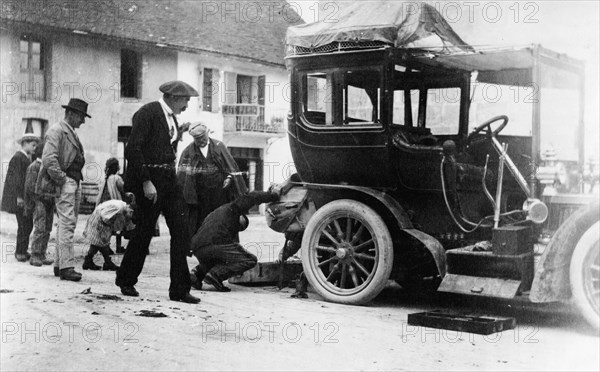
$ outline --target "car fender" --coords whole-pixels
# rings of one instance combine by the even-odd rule
[[[536,270],[530,293],[530,300],[533,302],[549,302],[570,299],[571,293],[569,271],[570,263],[573,252],[577,244],[583,233],[599,220],[600,207],[597,201],[591,205],[580,209],[572,215],[560,226],[551,239],[542,256]]]

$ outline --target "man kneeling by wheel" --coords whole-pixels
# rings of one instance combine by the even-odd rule
[[[199,264],[191,272],[192,287],[196,289],[202,289],[202,281],[215,287],[217,291],[224,292],[231,291],[222,282],[235,275],[239,275],[255,266],[257,262],[256,256],[244,249],[239,243],[238,232],[246,229],[249,222],[246,215],[251,207],[263,203],[276,201],[279,197],[277,193],[255,191],[241,196],[232,202],[223,205],[209,214],[193,237],[191,243],[192,253],[197,257]]]

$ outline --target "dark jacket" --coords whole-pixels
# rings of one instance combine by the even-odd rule
[[[279,199],[277,194],[269,192],[260,192],[254,191],[239,197],[232,202],[223,205],[216,209],[208,215],[201,226],[193,237],[191,244],[191,251],[195,251],[209,245],[224,245],[238,242],[239,223],[239,219],[242,214],[246,214],[251,207],[258,204],[275,201]]]
[[[125,151],[125,157],[127,161],[127,170],[125,176],[125,190],[138,194],[142,193],[142,184],[147,180],[151,180],[158,192],[169,190],[175,185],[175,170],[176,148],[178,140],[172,143],[169,133],[169,127],[164,112],[160,103],[156,101],[142,106],[134,115],[132,119],[132,130]],[[168,165],[172,168],[157,168],[152,165]]]
[[[26,176],[25,180],[24,189],[25,211],[27,215],[33,215],[33,211],[35,207],[35,202],[37,198],[35,191],[36,187],[37,180],[39,173],[42,164],[41,159],[36,159],[29,165],[26,171]]]
[[[178,181],[183,191],[184,198],[187,204],[198,204],[198,199],[196,185],[202,162],[206,161],[199,148],[193,142],[185,148],[180,159],[177,172]],[[223,181],[229,173],[238,172],[239,168],[225,145],[220,141],[210,138],[209,141],[209,149],[208,156],[211,157],[221,172],[221,179],[218,186],[220,188]]]
[[[22,151],[18,151],[11,159],[8,166],[4,187],[1,206],[1,210],[7,212],[14,214],[17,212],[17,197],[24,199],[24,187],[27,168],[31,162],[27,156]]]

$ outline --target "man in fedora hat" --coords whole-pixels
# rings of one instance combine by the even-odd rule
[[[50,127],[45,137],[45,145],[42,157],[42,166],[36,187],[36,193],[42,197],[54,198],[58,221],[56,258],[54,264],[55,275],[60,276],[60,280],[81,281],[81,273],[75,271],[74,240],[74,233],[77,222],[79,205],[81,194],[80,183],[83,178],[82,170],[85,164],[84,151],[76,131],[85,121],[85,117],[92,118],[87,112],[88,104],[81,99],[71,98],[67,105],[61,106],[66,110],[64,119]]]
[[[187,108],[190,97],[200,95],[194,88],[182,81],[170,81],[158,87],[163,94],[162,99],[142,106],[134,115],[132,121],[132,129],[125,152],[125,157],[128,162],[125,178],[125,190],[133,192],[138,203],[135,213],[136,226],[123,257],[115,282],[121,289],[122,294],[129,296],[140,295],[134,287],[142,270],[158,217],[161,211],[165,218],[170,232],[170,276],[169,299],[189,303],[197,303],[201,301],[189,293],[191,285],[189,271],[186,260],[190,240],[185,218],[185,202],[176,177],[175,164],[177,145],[184,129],[179,126],[175,117]]]
[[[32,216],[25,213],[24,189],[27,169],[32,160],[32,155],[40,141],[40,138],[32,133],[26,133],[21,137],[19,141],[21,149],[17,151],[11,159],[7,170],[1,205],[1,210],[16,215],[18,225],[15,255],[16,259],[20,262],[28,261],[30,257],[28,253],[29,237],[33,228],[33,221]]]

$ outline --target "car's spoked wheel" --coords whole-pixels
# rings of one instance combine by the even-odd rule
[[[582,236],[578,242],[575,249],[571,260],[570,271],[570,277],[573,299],[581,314],[593,327],[600,330],[600,235],[599,231],[600,223],[594,223]]]
[[[329,301],[356,304],[367,302],[378,294],[385,285],[392,268],[393,254],[389,232],[381,218],[371,209],[362,203],[350,200],[339,200],[330,203],[318,210],[307,225],[303,240],[303,263],[307,277],[313,288]]]

